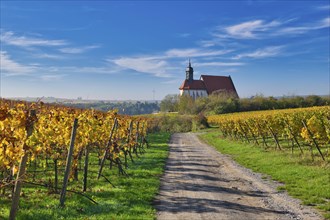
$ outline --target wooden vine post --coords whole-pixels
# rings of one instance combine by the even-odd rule
[[[28,160],[28,154],[27,149],[28,151],[28,146],[24,142],[23,149],[24,153],[22,157],[20,162],[14,189],[12,201],[12,205],[11,207],[9,219],[14,220],[16,216],[18,208],[22,184],[26,170],[26,164]],[[30,110],[29,114],[26,121],[26,126],[27,138],[31,136],[33,131],[34,122],[34,118],[36,118],[36,111],[34,110]]]
[[[127,141],[128,144],[130,140],[132,135],[133,127],[133,122],[131,119],[129,126],[128,143]],[[128,150],[128,153],[132,162],[134,163],[134,161],[132,155],[132,148],[131,146]]]
[[[299,148],[301,152],[302,155],[303,153],[303,151],[295,135],[294,134],[292,129],[288,121],[286,119],[285,122],[290,133],[293,139]]]
[[[272,135],[277,147],[274,149],[276,150],[278,146],[279,150],[282,150],[278,139],[277,136],[273,130],[270,126],[267,126],[271,134]]]
[[[62,191],[61,189],[60,202],[60,206],[64,206],[65,199],[66,193],[66,189],[69,177],[70,170],[72,158],[74,148],[74,144],[76,133],[76,132],[78,125],[78,119],[76,118],[75,117],[72,129],[70,144],[70,145],[67,157],[66,166],[64,177]]]
[[[116,117],[114,120],[114,123],[111,130],[107,144],[104,154],[101,161],[100,166],[98,173],[97,179],[99,179],[101,175],[103,167],[104,167],[105,161],[107,157],[109,150],[110,144],[111,146],[113,134],[117,126],[118,121]]]
[[[324,162],[325,160],[325,159],[320,149],[318,144],[315,139],[313,134],[312,133],[309,129],[307,125],[304,121],[303,119],[302,122],[302,123],[305,128],[307,131],[309,135],[312,139],[313,142],[321,156],[323,160]]]
[[[140,153],[144,153],[145,151],[143,147],[144,141],[144,136],[145,135],[141,134],[139,140],[140,138],[139,149]],[[142,132],[144,132],[145,123],[143,121],[142,126]]]
[[[84,193],[87,189],[87,179],[88,169],[89,153],[89,146],[86,146],[85,150],[85,154],[84,169],[83,184],[83,191]]]
[[[126,144],[127,142],[127,148],[125,149],[123,149],[124,155],[124,165],[127,170],[128,166],[127,159],[127,155],[128,153],[132,161],[132,157],[130,151],[131,151],[131,147],[129,146],[130,138],[131,136],[133,123],[131,119],[129,126],[128,134]]]
[[[138,120],[136,127],[137,125],[135,136],[135,142],[138,144],[136,145],[135,145],[133,149],[133,152],[135,152],[136,156],[139,157],[137,149],[139,147],[137,145],[138,145],[139,135],[139,129],[140,123]]]

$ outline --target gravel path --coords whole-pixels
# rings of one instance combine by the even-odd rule
[[[276,187],[280,185],[272,181],[262,179],[260,174],[257,174],[235,163],[227,156],[221,154],[211,147],[203,143],[192,133],[179,133],[172,135],[170,142],[170,152],[162,182],[159,194],[154,202],[157,213],[157,219],[161,220],[190,219],[188,220],[199,219],[233,219],[237,220],[242,219],[323,219],[315,211],[308,207],[302,206],[299,201],[290,197],[285,193],[276,191]]]

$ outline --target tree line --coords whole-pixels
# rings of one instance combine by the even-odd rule
[[[133,102],[126,101],[122,102],[109,102],[99,101],[101,102],[85,103],[75,103],[65,104],[71,107],[86,109],[91,109],[91,108],[102,111],[108,111],[112,110],[117,109],[119,114],[130,115],[150,114],[155,112],[159,112],[160,108],[158,102],[139,102],[141,101]]]
[[[207,115],[240,112],[262,110],[296,108],[318,106],[330,105],[330,96],[316,96],[318,95],[281,97],[277,98],[273,97],[266,97],[260,94],[249,98],[242,98],[240,99],[226,93],[216,93],[206,97],[200,97],[194,100],[191,96],[168,95],[160,102],[160,110],[164,112],[178,112],[181,114],[198,114],[203,113]]]

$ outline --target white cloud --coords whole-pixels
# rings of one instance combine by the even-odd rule
[[[319,26],[317,27],[321,28],[325,28],[330,27],[330,17],[326,17],[328,18],[325,18],[320,21],[319,22]]]
[[[6,32],[1,32],[0,40],[4,43],[10,45],[12,45],[22,47],[42,46],[61,46],[69,44],[64,40],[51,40],[39,38],[22,36],[17,36],[13,33],[15,32],[8,31]]]
[[[277,21],[266,22],[262,20],[252,20],[254,21],[249,21],[245,22],[235,25],[224,28],[226,35],[220,34],[215,34],[215,36],[222,37],[226,37],[247,39],[256,38],[258,37],[258,33],[266,31],[270,29],[281,25],[281,23]]]
[[[181,33],[177,35],[182,38],[186,38],[192,35],[189,33]]]
[[[86,67],[65,67],[61,70],[67,72],[81,73],[94,74],[111,74],[116,73],[124,69],[117,66],[115,67],[102,66],[98,67],[90,67],[84,66]]]
[[[186,58],[191,57],[189,58],[196,57],[215,56],[226,54],[232,52],[232,50],[205,50],[197,48],[189,48],[187,49],[172,49],[165,52],[165,56],[171,58]]]
[[[1,72],[6,74],[10,76],[19,75],[26,75],[33,72],[35,68],[33,66],[25,65],[19,63],[11,59],[11,58],[7,53],[6,51],[1,51],[0,54],[0,68]]]
[[[277,36],[291,34],[303,34],[310,31],[330,27],[330,18],[328,17],[323,19],[316,22],[298,26],[289,26],[283,27],[287,24],[297,20],[297,18],[294,18],[283,21],[274,20],[270,22],[267,22],[263,20],[253,20],[226,27],[219,27],[216,29],[220,32],[213,33],[213,36],[219,39],[231,38],[240,39],[259,39],[261,38]],[[211,41],[206,41],[202,42],[204,47],[214,46],[216,41],[214,39]]]
[[[141,72],[151,74],[157,77],[169,77],[172,75],[168,73],[167,74],[168,64],[166,61],[160,59],[149,57],[124,57],[122,58],[115,59],[111,60],[108,61],[110,61],[121,67],[134,70],[138,72]]]
[[[244,65],[244,63],[238,62],[206,62],[204,63],[196,63],[194,64],[198,67],[213,66],[240,66]]]
[[[264,49],[259,49],[253,52],[249,53],[243,53],[238,55],[232,58],[235,59],[240,59],[245,57],[252,58],[260,58],[271,57],[279,55],[283,50],[284,46],[269,46],[271,47],[262,48]]]
[[[61,74],[57,75],[43,75],[39,77],[44,81],[52,81],[57,80],[55,81],[60,80],[65,76],[67,75]]]
[[[220,39],[213,39],[209,40],[202,40],[198,42],[201,47],[207,47],[205,48],[209,47],[212,47],[218,45],[220,43],[219,40]]]
[[[202,47],[211,47],[216,45],[215,42],[214,42],[210,40],[208,41],[201,41],[200,43]]]
[[[74,54],[78,54],[83,53],[90,50],[95,49],[100,47],[100,45],[89,45],[91,46],[76,47],[72,47],[62,48],[58,50],[63,53]]]
[[[117,66],[111,66],[109,65],[96,67],[90,66],[50,66],[37,63],[25,65],[18,62],[14,60],[8,55],[6,51],[1,51],[0,56],[0,71],[6,76],[20,76],[27,75],[30,77],[43,80],[44,81],[59,80],[68,75],[73,74],[112,74],[117,73],[123,70],[124,68]]]
[[[330,10],[330,4],[326,5],[316,7],[317,10]]]
[[[37,54],[34,56],[38,58],[53,59],[64,59],[64,57],[56,54],[40,53],[42,54]]]
[[[169,62],[169,60],[181,58],[205,57],[209,57],[221,55],[231,52],[233,50],[206,50],[197,48],[193,48],[181,49],[174,48],[166,51],[163,53],[156,56],[152,56],[148,55],[133,57],[124,57],[113,59],[109,59],[108,61],[117,65],[123,68],[130,69],[143,73],[147,73],[157,77],[172,77],[173,73],[181,70],[174,66],[173,61]],[[232,64],[228,64],[222,63],[221,65],[234,65]],[[216,64],[220,65],[220,63]]]
[[[45,75],[59,75],[63,77],[64,76],[75,74],[112,74],[120,72],[123,68],[116,66],[97,66],[99,67],[91,66],[40,66],[39,64],[37,71],[35,71],[36,75],[40,75],[41,72]]]
[[[287,34],[302,34],[310,31],[315,30],[326,28],[328,28],[330,25],[330,17],[329,17],[322,19],[315,23],[306,25],[304,26],[293,27],[289,27],[281,29],[276,33],[274,34],[282,34],[280,35]]]

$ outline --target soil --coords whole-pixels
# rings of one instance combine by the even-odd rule
[[[299,200],[291,198],[284,191],[280,192],[276,189],[280,184],[269,179],[265,179],[263,175],[255,173],[237,164],[228,156],[221,154],[212,147],[200,141],[195,133],[179,133],[172,135],[170,142],[170,151],[166,166],[165,173],[161,180],[162,181],[159,193],[154,202],[155,207],[157,210],[157,219],[161,220],[190,219],[188,220],[199,219],[236,219],[306,219],[310,220],[319,219],[323,219],[317,212],[310,207],[303,206]]]

